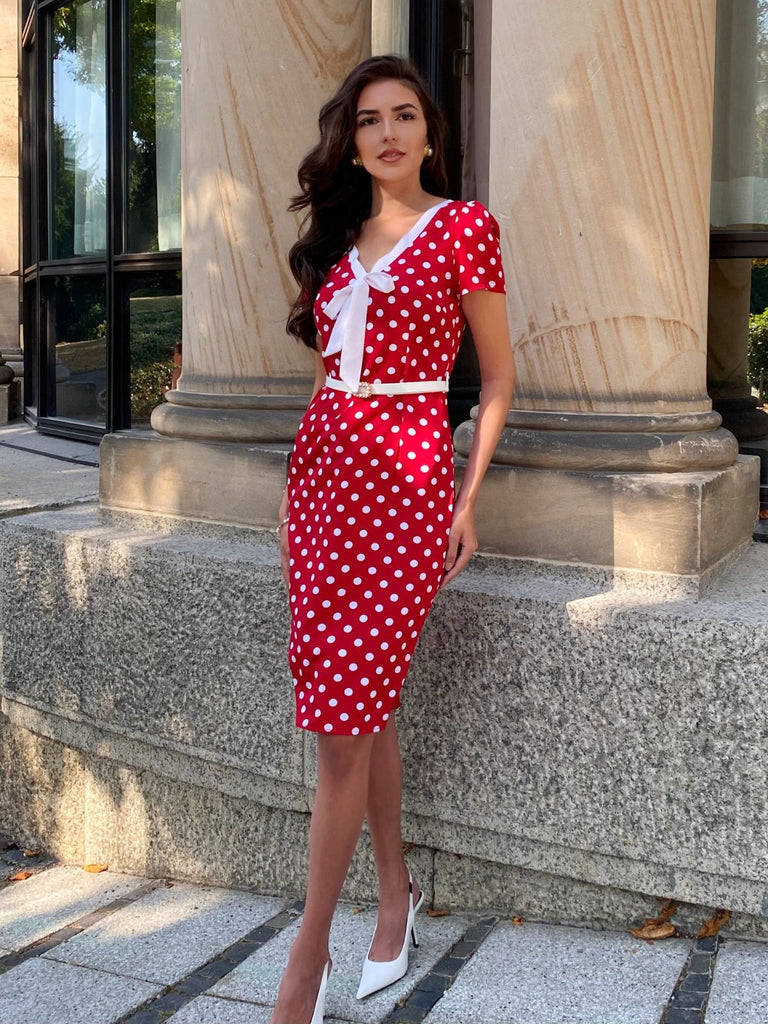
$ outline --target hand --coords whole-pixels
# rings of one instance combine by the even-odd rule
[[[281,570],[287,588],[289,585],[289,566],[290,556],[288,532],[289,534],[289,524],[287,523],[279,529],[279,541],[281,557]],[[278,514],[280,523],[289,516],[288,496],[286,488],[281,501]]]
[[[440,585],[441,589],[458,575],[467,565],[478,547],[474,519],[474,511],[472,507],[456,505],[454,509],[445,564],[445,573]]]

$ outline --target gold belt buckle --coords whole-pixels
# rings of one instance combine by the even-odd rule
[[[366,399],[370,398],[374,392],[372,384],[368,382],[363,382],[361,381],[358,386],[357,390],[353,393],[355,397]]]

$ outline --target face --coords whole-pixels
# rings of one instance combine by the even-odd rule
[[[356,129],[354,139],[357,154],[362,160],[364,168],[375,178],[387,181],[400,181],[412,176],[418,177],[427,142],[427,123],[416,93],[405,84],[395,80],[383,80],[368,85],[361,91],[357,105]]]

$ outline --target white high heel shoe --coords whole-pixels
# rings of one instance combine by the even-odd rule
[[[326,962],[320,984],[312,1017],[309,1024],[323,1024],[325,999],[327,983],[329,975],[329,962]]]
[[[409,872],[409,908],[403,945],[397,958],[391,961],[372,961],[367,954],[363,966],[360,983],[357,993],[357,998],[362,999],[396,982],[406,974],[408,967],[408,946],[409,936],[412,940],[414,947],[418,947],[418,943],[413,919],[423,903],[424,895],[423,889],[415,906],[413,902],[413,881]],[[373,938],[368,950],[369,955],[373,942]]]

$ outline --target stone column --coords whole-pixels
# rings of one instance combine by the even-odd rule
[[[285,211],[290,198],[297,191],[296,172],[301,158],[317,138],[317,111],[350,68],[370,52],[370,6],[368,0],[298,0],[278,5],[231,0],[224,17],[218,4],[185,4],[182,9],[183,369],[177,386],[151,415],[155,435],[110,435],[102,444],[102,503],[110,506],[151,509],[247,523],[271,521],[284,477],[285,457],[257,447],[275,442],[289,448],[310,393],[314,369],[311,352],[285,334],[284,323],[296,289],[286,261],[300,220]],[[273,485],[259,480],[266,473]],[[267,459],[268,470],[256,464]]]
[[[488,492],[512,506],[487,513],[480,529],[486,545],[513,554],[672,572],[699,573],[749,536],[757,502],[755,466],[735,464],[738,444],[712,409],[706,390],[706,336],[715,0],[649,4],[642,0],[602,0],[590,5],[512,0],[492,3],[488,199],[502,226],[511,326],[519,374],[518,389],[493,461],[522,469],[490,473]],[[468,421],[457,430],[457,449],[466,454],[475,425]]]
[[[768,437],[768,415],[759,408],[747,376],[747,350],[750,308],[752,259],[715,259],[710,264],[707,367],[708,390],[716,410],[723,416],[724,424],[742,443]]]
[[[0,424],[19,414],[20,384],[13,379],[23,374],[22,354],[19,345],[19,208],[18,49],[18,6],[16,0],[0,0]]]

